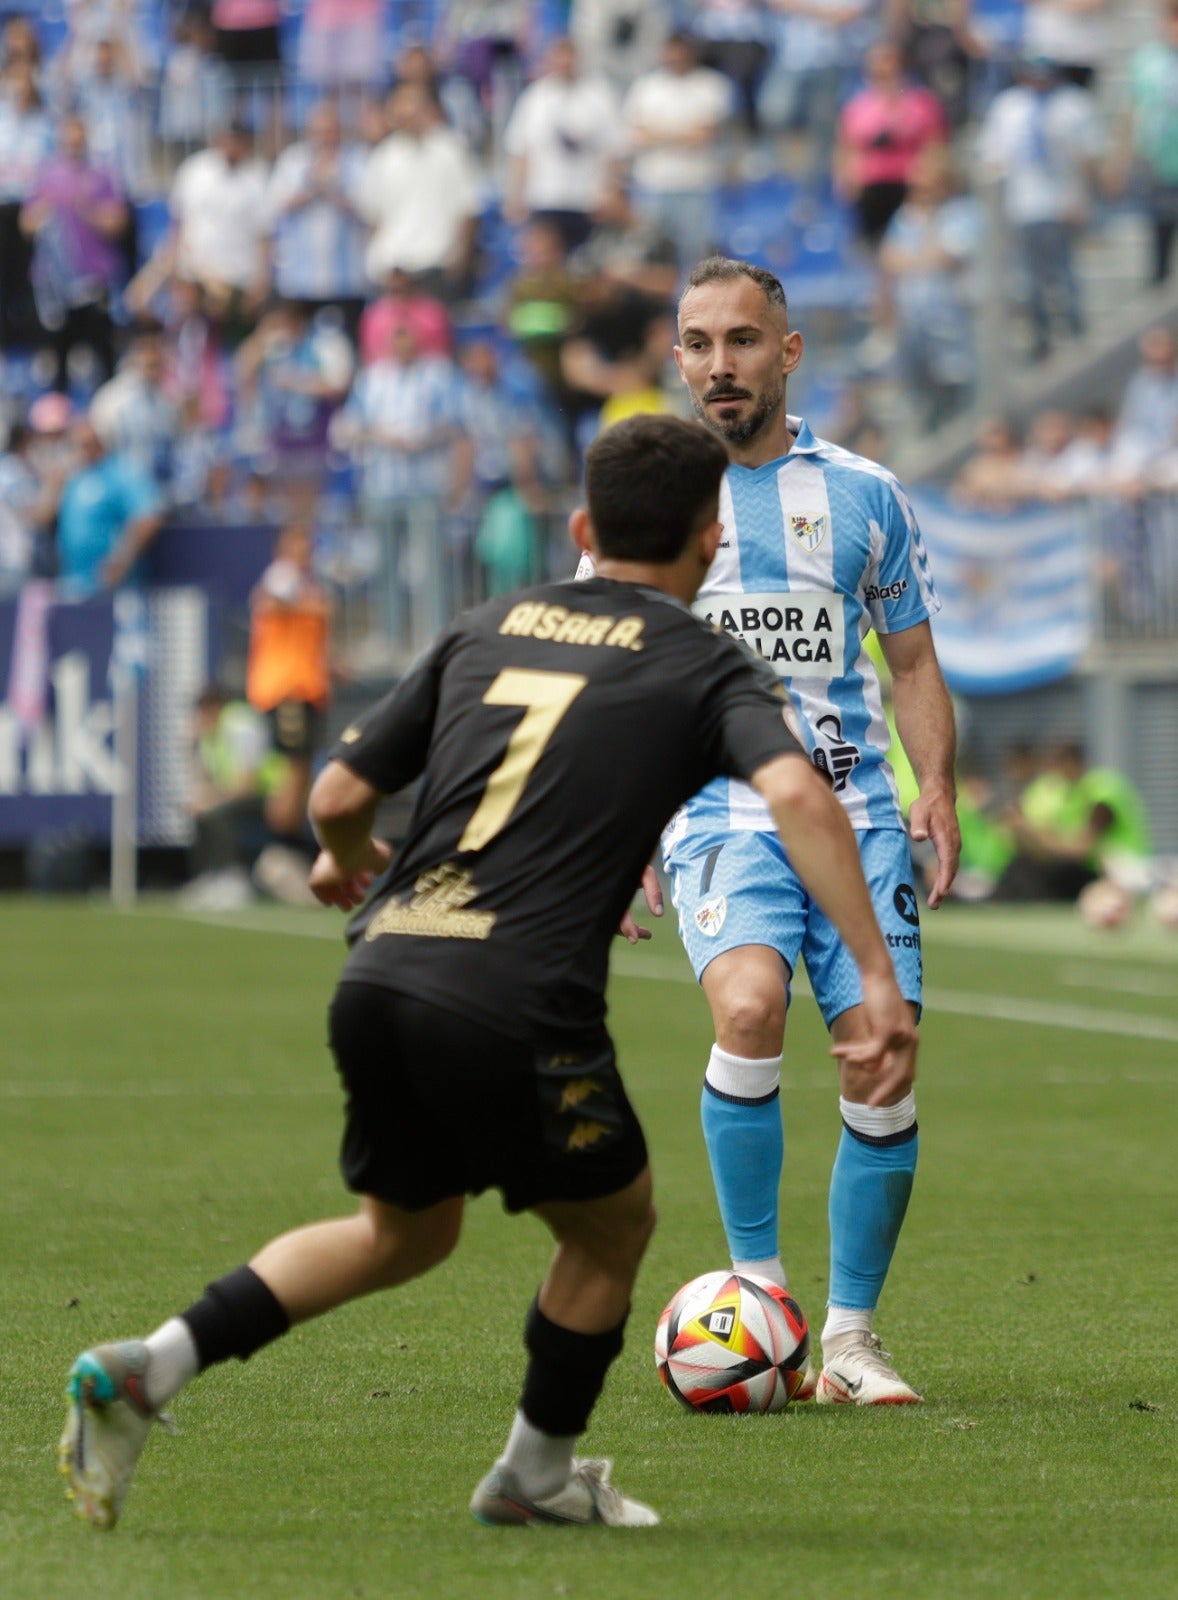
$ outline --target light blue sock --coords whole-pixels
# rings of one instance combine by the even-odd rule
[[[776,1258],[778,1253],[778,1195],[784,1152],[779,1090],[781,1057],[759,1060],[735,1057],[713,1046],[701,1099],[701,1120],[718,1202],[731,1256],[738,1261]]]
[[[844,1125],[832,1175],[829,1199],[829,1220],[831,1245],[829,1303],[832,1307],[872,1310],[877,1306],[908,1205],[918,1153],[917,1127],[914,1097],[910,1095],[897,1106],[873,1108],[840,1099]]]

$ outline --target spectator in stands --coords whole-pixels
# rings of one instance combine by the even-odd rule
[[[32,435],[27,423],[18,421],[9,428],[6,448],[0,454],[0,598],[7,598],[16,593],[35,572],[38,547],[45,527],[56,512],[56,494],[49,494],[36,469],[30,450]]]
[[[396,268],[408,273],[420,288],[446,301],[462,297],[468,289],[480,208],[474,164],[461,139],[446,125],[436,102],[420,84],[406,83],[395,89],[388,100],[392,132],[369,154],[360,191],[361,209],[374,230],[365,256],[368,277],[379,284]]]
[[[714,196],[721,177],[719,135],[730,108],[730,83],[719,73],[700,64],[693,40],[676,32],[664,44],[661,67],[639,77],[630,88],[624,106],[626,132],[634,154],[632,168],[636,205],[676,242],[679,264],[685,268],[708,254],[715,242]]]
[[[1084,89],[1093,89],[1102,64],[1114,48],[1116,19],[1114,0],[1027,0],[1022,46],[1029,55],[1049,60],[1055,65],[1063,81]]]
[[[922,151],[912,170],[907,197],[889,225],[880,250],[880,267],[891,283],[891,298],[897,313],[897,362],[902,385],[919,412],[921,426],[926,432],[959,414],[971,400],[976,370],[972,311],[977,287],[973,275],[984,222],[976,200],[960,195],[949,146],[933,145]]]
[[[625,187],[617,186],[606,195],[594,216],[593,227],[587,240],[570,258],[569,265],[574,274],[587,278],[603,275],[613,282],[669,305],[674,301],[680,278],[680,253],[674,241],[662,228],[657,220],[636,210]]]
[[[1090,92],[1060,81],[1051,62],[1033,57],[1021,63],[1017,83],[999,94],[990,106],[980,130],[978,151],[983,163],[1003,181],[1003,205],[1023,273],[1032,334],[1032,360],[1041,360],[1050,353],[1052,341],[1052,304],[1059,301],[1067,333],[1079,338],[1085,328],[1080,289],[1074,266],[1074,245],[1090,214],[1097,168],[1103,145],[1098,107]]]
[[[1169,275],[1178,216],[1178,2],[1168,0],[1161,12],[1161,38],[1138,49],[1130,60],[1126,96],[1110,178],[1113,192],[1119,194],[1127,188],[1136,162],[1153,236],[1151,281],[1162,284]]]
[[[368,154],[362,145],[344,142],[339,111],[334,102],[321,100],[307,114],[303,139],[288,146],[278,157],[269,181],[268,204],[273,225],[274,282],[277,293],[286,300],[301,300],[318,308],[339,307],[350,333],[354,338],[368,288],[365,265],[368,229],[361,210],[362,187]]]
[[[1058,452],[1042,473],[1039,492],[1042,499],[1063,500],[1086,496],[1106,496],[1116,493],[1131,475],[1132,467],[1120,458],[1115,447],[1115,415],[1108,407],[1096,405],[1085,409],[1075,418],[1070,439]]]
[[[57,551],[60,587],[66,598],[85,599],[128,583],[136,585],[142,582],[141,556],[158,534],[164,519],[164,505],[155,482],[125,454],[110,454],[87,416],[75,422],[71,435],[82,464],[64,485],[57,520]]]
[[[157,326],[142,329],[133,336],[118,373],[94,395],[90,410],[90,422],[107,450],[129,459],[140,473],[154,481],[162,498],[170,499],[175,466],[175,455],[183,424],[181,409],[165,387],[166,350],[162,329]]]
[[[251,595],[246,694],[250,705],[268,720],[272,747],[286,762],[285,782],[268,800],[267,819],[276,832],[294,843],[306,835],[306,802],[311,786],[312,760],[324,740],[324,716],[331,693],[331,600],[313,571],[314,546],[310,530],[299,523],[284,528],[275,541],[273,557]]]
[[[775,44],[772,61],[758,95],[759,122],[768,130],[783,130],[804,140],[804,148],[790,158],[789,167],[799,171],[811,202],[825,191],[832,167],[840,105],[849,79],[857,72],[867,43],[870,19],[878,7],[878,0],[769,0],[774,14]]]
[[[883,0],[889,32],[901,45],[907,67],[916,80],[932,90],[941,102],[952,127],[960,130],[969,115],[971,63],[984,55],[984,45],[970,24],[975,0]]]
[[[934,93],[906,78],[902,51],[887,40],[872,47],[865,61],[866,85],[845,104],[839,119],[834,168],[836,191],[853,207],[860,238],[874,254],[891,220],[906,197],[913,169],[921,152],[930,145],[945,142],[948,130],[944,113]]]
[[[528,0],[451,0],[442,8],[440,49],[444,59],[474,87],[489,117],[496,118],[499,106],[514,101],[521,83],[533,8]]]
[[[1029,497],[1037,499],[1050,495],[1052,485],[1060,470],[1061,460],[1073,441],[1075,434],[1074,420],[1069,412],[1061,408],[1048,408],[1038,412],[1032,419],[1027,431],[1021,466],[1021,472]]]
[[[152,187],[151,155],[147,123],[142,104],[140,86],[131,72],[128,54],[119,41],[102,36],[95,41],[91,66],[74,90],[75,105],[86,126],[88,145],[94,163],[113,173],[125,193],[134,199],[144,199]],[[134,267],[133,254],[128,261]]]
[[[320,486],[325,468],[325,454],[331,419],[346,397],[353,373],[352,347],[345,333],[321,313],[313,316],[313,307],[301,301],[280,301],[263,315],[256,330],[238,348],[235,361],[243,443],[259,468],[271,474],[285,493],[305,496]]]
[[[65,41],[56,51],[48,67],[52,99],[63,109],[72,108],[88,82],[104,69],[134,89],[142,88],[151,79],[151,53],[143,36],[138,7],[134,0],[72,0],[66,7],[68,29]],[[115,58],[104,67],[99,64],[105,48]]]
[[[694,0],[688,11],[687,24],[691,32],[701,43],[701,61],[727,76],[734,88],[737,114],[750,134],[758,132],[758,91],[770,57],[771,25],[761,0]]]
[[[17,13],[5,17],[0,28],[0,97],[9,91],[10,77],[14,69],[29,67],[38,86],[42,88],[42,52],[39,34],[29,16]]]
[[[1168,326],[1156,326],[1146,331],[1139,340],[1140,364],[1125,385],[1117,418],[1115,445],[1123,458],[1144,469],[1171,452],[1178,437],[1178,339]]]
[[[33,257],[30,271],[39,319],[48,336],[55,361],[53,387],[65,391],[70,379],[70,358],[80,346],[89,349],[103,379],[113,372],[114,348],[110,309],[111,296],[120,274],[120,258],[116,243],[128,226],[127,203],[114,177],[92,165],[87,150],[85,126],[78,116],[63,117],[58,130],[58,153],[44,164],[20,213],[20,228],[33,243]]]
[[[485,151],[489,131],[489,122],[476,88],[466,77],[457,72],[443,71],[434,55],[421,43],[415,42],[400,51],[396,58],[394,70],[395,85],[414,83],[421,86],[440,108],[444,119],[459,135],[470,151]]]
[[[471,558],[475,551],[489,576],[492,593],[530,579],[535,569],[538,538],[536,515],[547,507],[544,437],[537,406],[503,381],[496,344],[490,339],[478,336],[463,343],[459,355],[461,378],[457,393],[456,417],[468,443],[459,463],[467,472],[450,543],[451,610],[472,604],[477,595]]]
[[[253,86],[273,90],[277,88],[282,59],[280,30],[281,18],[280,0],[214,0],[209,9],[219,54],[230,69],[239,88]]]
[[[951,497],[961,504],[1000,513],[1024,504],[1029,499],[1023,468],[1023,447],[1018,431],[1009,419],[991,416],[980,424],[975,451],[958,472],[951,485]]]
[[[377,86],[385,80],[385,0],[307,0],[299,36],[297,70],[301,81],[320,87],[348,88]]]
[[[672,27],[672,10],[683,10],[666,0],[576,0],[571,9],[570,32],[586,75],[603,77],[623,89],[655,66],[662,44]]]
[[[172,17],[172,41],[165,55],[161,77],[158,118],[158,133],[173,161],[207,143],[213,130],[225,126],[231,119],[233,103],[233,77],[227,65],[217,52],[215,32],[207,14],[195,9]]]
[[[503,320],[506,328],[542,377],[554,402],[563,406],[564,386],[561,371],[561,350],[580,314],[582,286],[569,270],[562,231],[552,220],[535,220],[521,230],[519,246],[520,267],[507,289]]]
[[[449,315],[443,303],[416,286],[412,277],[402,269],[393,269],[386,277],[381,295],[366,306],[360,318],[358,334],[359,359],[366,366],[388,354],[393,329],[405,322],[413,329],[418,350],[423,355],[450,357],[453,347],[453,333]]]
[[[172,214],[171,265],[177,277],[200,286],[209,316],[225,326],[227,336],[235,343],[254,322],[270,290],[266,166],[253,154],[251,133],[237,122],[219,131],[209,146],[186,158],[175,175],[169,200]]]
[[[508,166],[503,214],[512,223],[528,219],[549,221],[559,228],[567,251],[585,242],[592,224],[592,213],[615,180],[624,146],[620,106],[614,91],[604,79],[583,76],[572,40],[560,37],[550,47],[543,72],[519,95],[503,140]]]
[[[366,523],[378,534],[381,553],[379,581],[380,619],[385,647],[395,656],[403,655],[420,629],[441,613],[443,556],[442,523],[462,490],[454,453],[462,435],[458,419],[455,368],[447,358],[421,355],[410,323],[394,325],[387,355],[360,371],[332,430],[333,444],[347,451],[359,473],[361,505]],[[422,609],[411,617],[411,606],[419,599]]]
[[[40,335],[30,279],[33,246],[20,229],[20,211],[33,189],[39,171],[52,155],[54,140],[52,122],[43,105],[34,65],[26,56],[18,55],[5,68],[0,95],[0,350],[32,346]]]

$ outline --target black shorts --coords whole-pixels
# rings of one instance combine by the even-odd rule
[[[499,1188],[507,1211],[522,1211],[548,1201],[582,1201],[608,1196],[630,1184],[648,1164],[645,1139],[617,1072],[612,1043],[604,1029],[590,1045],[539,1053],[530,1045],[495,1033],[472,1020],[374,984],[341,982],[329,1012],[331,1046],[348,1099],[340,1165],[348,1187],[416,1212],[447,1198]]]
[[[322,741],[323,715],[319,708],[311,703],[295,700],[283,700],[267,714],[274,748],[286,756],[296,759],[309,759],[319,747]]]

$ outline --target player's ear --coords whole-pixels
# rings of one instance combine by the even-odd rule
[[[587,508],[581,506],[576,508],[570,513],[568,526],[571,539],[579,551],[593,556],[595,552],[595,538]]]
[[[724,524],[717,520],[706,525],[702,528],[697,536],[701,559],[706,567],[711,565],[723,536]]]
[[[783,372],[788,374],[794,371],[798,366],[801,360],[804,348],[804,339],[799,330],[790,330],[782,336]]]
[[[674,357],[681,380],[685,383],[687,382],[683,367],[683,354],[682,347],[677,343],[673,348]]]

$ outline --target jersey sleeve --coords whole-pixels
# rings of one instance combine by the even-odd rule
[[[880,634],[904,631],[927,620],[942,608],[934,585],[928,557],[912,506],[900,485],[892,478],[881,485],[883,499],[878,534],[873,537],[872,558],[864,577],[864,602],[873,628]]]
[[[388,695],[374,705],[343,731],[330,755],[383,794],[393,794],[419,776],[424,769],[433,734],[442,669],[454,635],[447,629]]]
[[[747,779],[767,762],[782,755],[807,754],[786,720],[792,708],[780,683],[770,667],[739,642],[720,635],[703,637],[712,647],[707,668],[701,671],[698,680],[702,687],[699,727],[707,755],[718,775]]]

